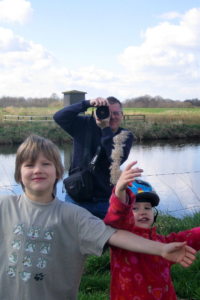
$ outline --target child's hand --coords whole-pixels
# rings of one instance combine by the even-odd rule
[[[140,177],[143,170],[138,168],[131,169],[137,162],[138,161],[134,161],[126,166],[126,167],[122,173],[117,183],[115,190],[115,195],[124,203],[126,203],[126,189],[129,183],[135,180],[136,177]]]
[[[180,243],[175,243],[165,244],[165,251],[167,252],[163,252],[162,257],[170,261],[178,263],[183,266],[185,267],[189,267],[195,259],[194,253],[195,255],[196,251],[197,250],[195,250],[189,246],[186,245],[186,242],[182,242]]]

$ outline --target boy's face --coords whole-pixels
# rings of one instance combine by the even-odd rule
[[[35,162],[34,163],[29,160],[26,161],[22,164],[21,169],[21,180],[25,187],[25,192],[26,194],[31,200],[42,203],[47,203],[52,201],[52,192],[55,181],[57,177],[56,174],[56,169],[54,163],[50,161],[44,156],[43,152],[40,152]]]
[[[154,216],[151,203],[147,202],[141,202],[137,203],[137,201],[134,205],[133,210],[133,212],[135,220],[135,226],[143,228],[150,228],[154,221]]]

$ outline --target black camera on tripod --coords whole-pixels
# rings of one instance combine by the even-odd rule
[[[96,116],[99,117],[97,118],[102,120],[108,118],[110,114],[109,107],[110,106],[99,106],[96,110]]]

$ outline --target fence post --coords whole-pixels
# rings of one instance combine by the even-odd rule
[[[126,122],[126,117],[127,116],[123,115],[123,120],[125,124]]]

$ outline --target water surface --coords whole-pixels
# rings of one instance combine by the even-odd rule
[[[122,168],[130,162],[134,160],[138,160],[138,166],[144,170],[142,177],[142,179],[151,183],[160,197],[161,201],[158,207],[162,212],[166,212],[177,217],[182,217],[187,214],[190,214],[200,209],[200,140],[174,140],[176,141],[167,140],[163,141],[152,141],[134,142],[131,152],[128,159],[124,164]],[[21,186],[16,184],[14,180],[14,172],[15,156],[18,146],[0,146],[0,194],[11,194],[15,193],[18,194],[22,193]],[[62,160],[65,167],[65,178],[68,174],[68,171],[72,157],[72,146],[58,146],[61,152]],[[60,199],[64,201],[64,193],[62,193],[62,182],[59,182],[57,194]]]

